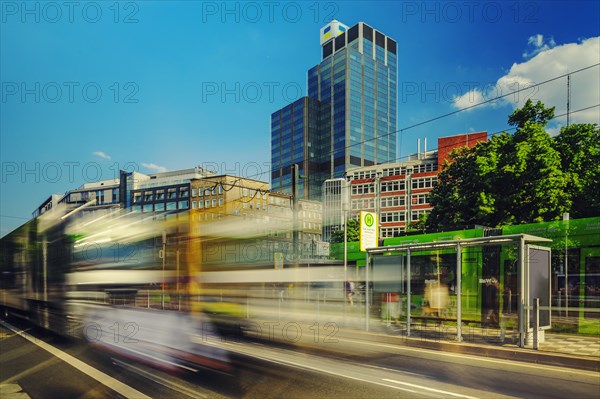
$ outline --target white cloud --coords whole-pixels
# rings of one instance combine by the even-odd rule
[[[141,165],[147,169],[151,170],[152,172],[159,173],[166,172],[167,170],[167,168],[163,166],[157,165],[153,163],[143,163],[142,161]]]
[[[93,152],[93,154],[99,157],[104,159],[111,160],[111,156],[101,151],[97,151]]]
[[[482,102],[486,100],[481,90],[479,89],[475,89],[467,92],[460,96],[453,97],[453,104],[455,107],[460,109],[469,107]]]
[[[531,58],[540,53],[555,47],[556,43],[552,37],[547,41],[542,34],[538,34],[533,36],[529,37],[528,41],[528,45],[532,48],[530,52],[525,51],[522,56],[527,59]]]
[[[532,58],[521,63],[514,63],[508,72],[497,80],[495,87],[483,89],[475,89],[454,98],[453,105],[459,109],[468,107],[492,98],[514,92],[519,89],[523,89],[519,92],[509,95],[497,101],[488,103],[472,109],[479,109],[487,106],[510,105],[514,108],[521,107],[528,98],[535,102],[539,100],[547,107],[556,106],[555,115],[566,114],[567,104],[567,78],[565,77],[535,87],[531,86],[568,73],[600,63],[600,37],[594,37],[578,43],[571,43],[558,46],[540,52]],[[596,107],[580,112],[575,111],[600,104],[600,80],[599,65],[571,75],[570,83],[571,89],[571,123],[600,123],[600,107]],[[529,41],[535,41],[536,45],[544,46],[543,37],[532,37]],[[567,116],[556,118],[559,123],[565,123]]]

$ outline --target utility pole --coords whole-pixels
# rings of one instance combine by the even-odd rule
[[[167,240],[166,231],[162,231],[162,268],[161,301],[161,309],[165,310],[164,309],[165,284],[165,276],[166,254],[166,244]]]
[[[570,123],[570,102],[571,96],[570,79],[570,75],[571,74],[567,75],[567,127],[569,127]]]
[[[375,211],[376,215],[378,224],[378,232],[377,230],[378,237],[381,237],[381,220],[380,209],[381,193],[380,195],[381,189],[381,184],[382,170],[376,171],[376,175],[374,183],[375,185],[374,190],[375,188]]]
[[[297,196],[298,174],[298,164],[294,164],[291,166],[292,184],[292,210],[293,216],[292,233],[293,255],[294,259],[294,263],[298,264],[298,255],[299,257],[298,248],[299,243],[298,236],[298,200]]]

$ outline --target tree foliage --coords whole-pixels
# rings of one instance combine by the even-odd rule
[[[555,147],[561,155],[561,168],[565,174],[567,190],[571,197],[572,204],[570,210],[571,216],[575,218],[596,216],[600,215],[600,130],[597,125],[589,124],[577,124],[561,129],[560,135],[555,138]]]
[[[600,185],[600,141],[597,126],[587,124],[571,126],[562,130],[559,136],[552,138],[543,128],[554,115],[554,108],[547,108],[540,102],[527,101],[524,107],[515,111],[509,118],[509,123],[517,127],[515,134],[502,133],[470,149],[462,148],[453,151],[438,176],[439,182],[431,194],[431,203],[434,207],[426,222],[427,228],[446,229],[475,224],[495,226],[557,220],[561,218],[563,213],[570,211],[573,218],[600,215],[600,197],[597,190]]]
[[[348,219],[346,223],[347,223],[347,242],[359,241],[360,237],[360,230],[359,221],[352,219]],[[331,243],[344,243],[344,229],[336,230],[332,235],[331,239]]]
[[[527,122],[532,122],[537,123],[544,127],[546,126],[548,121],[554,117],[554,113],[555,107],[545,108],[544,104],[539,100],[535,105],[529,98],[521,109],[517,109],[509,116],[508,121],[509,125],[519,128],[523,128]]]

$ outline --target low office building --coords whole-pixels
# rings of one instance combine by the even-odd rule
[[[347,179],[350,185],[350,218],[358,219],[360,211],[375,212],[379,214],[380,227],[379,234],[381,238],[393,237],[405,232],[410,225],[419,221],[425,215],[431,212],[430,195],[431,190],[437,185],[437,175],[442,168],[452,150],[462,147],[472,147],[481,141],[487,140],[487,132],[479,132],[439,138],[437,150],[427,151],[426,144],[423,152],[419,150],[416,154],[410,155],[406,161],[371,166],[351,169],[347,171]]]
[[[235,223],[238,231],[228,231],[233,236],[246,233],[260,238],[262,246],[267,246],[270,256],[277,252],[289,253],[293,244],[294,218],[293,199],[290,194],[270,191],[267,182],[227,175],[222,175],[191,180],[191,200],[190,221],[194,232],[200,235],[211,234],[211,230],[202,230],[204,224],[222,221],[226,224]],[[303,257],[308,257],[313,253],[317,242],[321,241],[322,206],[319,201],[299,200],[296,220],[298,245]]]
[[[175,212],[186,211],[190,209],[190,202],[191,184],[192,180],[204,178],[212,174],[209,172],[205,172],[202,168],[196,167],[196,168],[146,175],[140,173],[126,174],[122,177],[121,181],[126,181],[126,194],[128,202],[124,204],[126,208],[130,208],[134,211],[141,212]]]
[[[32,218],[38,217],[45,213],[50,211],[55,208],[58,204],[63,195],[59,194],[53,194],[48,197],[45,201],[32,212]]]

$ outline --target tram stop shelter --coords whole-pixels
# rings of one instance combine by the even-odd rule
[[[460,239],[421,243],[411,243],[367,249],[365,274],[366,286],[365,329],[369,330],[370,308],[380,300],[382,310],[394,300],[396,306],[392,316],[406,321],[406,335],[411,336],[411,321],[425,319],[456,323],[456,341],[463,341],[462,323],[497,323],[512,322],[514,331],[518,324],[518,343],[521,348],[533,341],[534,347],[544,339],[544,330],[550,328],[551,251],[549,247],[539,246],[553,242],[549,239],[525,234]]]

